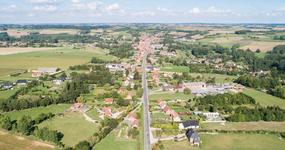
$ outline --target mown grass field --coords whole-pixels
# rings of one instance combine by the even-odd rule
[[[0,131],[0,144],[1,150],[21,150],[25,149],[30,150],[44,150],[59,149],[54,146],[52,146],[42,143],[35,141],[20,137],[7,133]],[[54,147],[56,148],[51,148]]]
[[[91,49],[81,50],[69,48],[65,48],[63,49],[52,50],[40,51],[32,52],[0,56],[0,72],[1,74],[13,71],[14,70],[34,69],[43,68],[55,68],[57,67],[63,69],[68,69],[70,65],[71,66],[83,64],[90,62],[92,57],[97,57],[101,59],[105,59],[107,61],[115,59],[112,55],[107,55],[100,50],[102,49]]]
[[[63,111],[69,108],[70,108],[71,104],[60,104],[58,105],[53,105],[46,107],[42,107],[27,109],[28,110],[15,111],[4,113],[4,115],[8,116],[12,119],[10,120],[15,120],[20,116],[25,115],[29,115],[33,118],[37,117],[39,114],[44,113],[52,112],[53,113],[58,113]]]
[[[161,94],[157,94],[149,95],[149,99],[152,100],[158,100],[160,98],[164,100],[178,99],[185,100],[191,99],[195,97],[191,94],[188,95],[183,93],[163,93]]]
[[[46,126],[50,128],[51,129],[56,130],[62,133],[63,133],[64,136],[61,141],[62,143],[66,144],[67,148],[69,146],[74,146],[79,142],[85,140],[86,140],[99,130],[99,125],[97,124],[86,121],[84,117],[80,112],[76,112],[70,111],[64,117],[56,116],[50,120],[44,121],[43,123],[39,124],[39,128],[42,128]]]
[[[197,150],[201,149],[204,150],[254,150],[252,149],[259,150],[279,150],[284,149],[285,145],[284,141],[279,140],[277,135],[269,134],[268,135],[262,134],[221,134],[219,133],[218,135],[200,134],[199,135],[202,142],[201,147],[193,146],[189,144],[189,141],[185,140],[179,142],[169,141],[162,141],[165,150],[186,150],[190,149]]]
[[[285,100],[283,99],[281,99],[277,97],[272,96],[268,94],[264,93],[263,92],[251,89],[245,89],[247,90],[243,90],[242,93],[246,94],[252,97],[256,100],[256,103],[260,103],[260,105],[266,107],[266,106],[270,106],[277,105],[282,108],[285,109]]]
[[[211,78],[215,77],[216,78],[215,81],[217,83],[233,83],[233,80],[239,77],[235,76],[224,75],[214,74],[203,74],[191,73],[189,74],[193,77],[197,77],[198,75],[202,76],[200,75],[204,76],[204,79],[208,79],[209,77]],[[226,80],[224,79],[229,78],[229,80]]]
[[[102,121],[102,117],[101,119],[98,115],[97,109],[93,108],[94,109],[91,109],[85,113],[88,115],[88,116],[95,120]]]
[[[242,149],[246,150],[253,149],[263,149],[261,150],[270,149],[279,150],[284,149],[285,145],[284,141],[279,140],[277,135],[267,134],[269,135],[261,134],[220,134],[216,135],[200,134],[201,140],[204,142],[200,145],[202,149],[225,149],[238,150]]]
[[[115,138],[115,133],[113,130],[110,134],[97,144],[94,146],[92,150],[101,150],[108,149],[125,150],[132,150],[136,149],[136,141],[116,141]]]
[[[6,99],[13,95],[17,90],[18,89],[13,89],[15,90],[10,90],[0,91],[0,98],[2,98]]]
[[[204,123],[199,125],[204,129],[211,130],[217,129],[220,130],[267,130],[276,131],[280,131],[284,132],[285,130],[285,122],[270,122],[260,121],[258,122],[226,122],[225,125],[221,125],[221,123]]]
[[[171,69],[165,68],[161,68],[160,71],[171,72],[181,72],[179,73],[185,72],[189,72],[189,67],[185,66],[168,66],[172,68]]]

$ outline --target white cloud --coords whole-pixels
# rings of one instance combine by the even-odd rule
[[[155,14],[154,13],[149,11],[144,11],[146,12],[139,12],[131,13],[132,16],[154,16]]]
[[[29,12],[28,17],[35,17],[35,13],[30,13]]]
[[[72,3],[80,3],[84,1],[89,1],[87,0],[71,0]]]
[[[172,10],[169,10],[165,8],[158,7],[157,10],[167,12],[172,12]]]
[[[82,4],[73,4],[71,8],[75,10],[81,10],[86,9],[86,6],[85,5],[81,3]]]
[[[96,1],[88,4],[87,3],[87,7],[92,10],[95,10],[100,6],[104,4],[101,2]]]
[[[1,11],[12,12],[19,10],[19,8],[15,5],[14,4],[7,7],[3,7],[5,8],[0,9]]]
[[[285,7],[282,7],[275,10],[276,11],[285,11]]]
[[[36,4],[58,4],[62,2],[62,0],[26,0],[23,2],[27,3]]]
[[[47,7],[34,7],[34,10],[38,10],[42,11],[51,12],[57,10],[57,7],[50,5],[45,6]]]
[[[224,11],[226,10],[218,10],[214,8],[216,7],[212,7],[208,9],[207,12],[210,13],[225,13],[232,12],[230,10]]]
[[[200,13],[200,11],[198,7],[196,7],[194,8],[188,12],[196,14]]]
[[[116,4],[109,5],[109,6],[105,8],[105,10],[110,11],[119,9],[120,5],[119,7],[119,4],[115,3]]]

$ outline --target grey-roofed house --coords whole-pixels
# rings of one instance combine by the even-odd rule
[[[180,130],[194,128],[199,128],[199,121],[197,120],[190,120],[186,121],[182,123],[179,124],[179,128]]]
[[[3,83],[3,88],[8,89],[13,87],[13,83],[11,82],[6,82],[8,83]]]
[[[40,68],[36,71],[38,72],[47,73],[54,73],[60,71],[60,68]]]
[[[189,129],[186,133],[187,138],[190,144],[193,145],[198,145],[199,147],[199,144],[200,138],[198,134],[195,130],[191,128],[192,129]]]
[[[28,83],[28,81],[26,80],[17,80],[17,85],[24,85]]]

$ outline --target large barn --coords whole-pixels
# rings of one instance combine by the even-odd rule
[[[184,83],[184,86],[187,88],[201,88],[206,87],[206,83],[204,82],[192,82],[188,83]]]

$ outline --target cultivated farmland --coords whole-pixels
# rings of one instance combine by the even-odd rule
[[[37,51],[41,51],[52,50],[61,49],[59,48],[32,48],[28,47],[30,48],[0,48],[0,55],[7,55],[12,54],[23,53]]]
[[[267,51],[271,51],[275,46],[280,45],[284,45],[285,43],[285,42],[264,42],[258,41],[254,41],[250,44],[242,47],[240,48],[245,50],[249,48],[252,51],[257,51],[255,50],[260,49],[262,53],[266,53]]]

